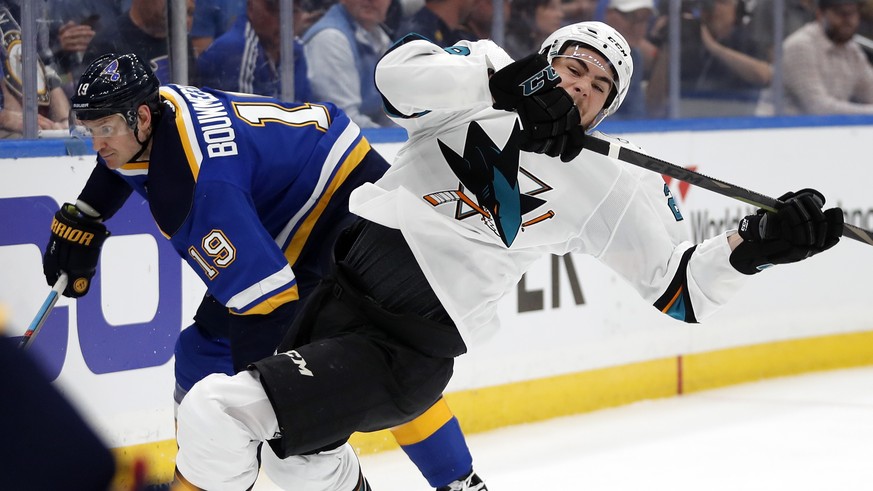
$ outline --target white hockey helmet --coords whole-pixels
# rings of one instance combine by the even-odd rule
[[[614,87],[603,108],[588,129],[590,131],[606,117],[616,112],[626,96],[633,72],[633,65],[630,46],[622,35],[616,30],[605,23],[594,21],[587,21],[573,24],[560,28],[551,34],[542,44],[541,51],[545,53],[550,64],[556,55],[562,54],[568,43],[576,43],[584,45],[601,54],[607,60],[615,74]]]

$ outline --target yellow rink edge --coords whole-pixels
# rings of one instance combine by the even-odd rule
[[[752,345],[661,359],[446,394],[447,401],[458,418],[465,433],[471,434],[522,423],[528,423],[618,406],[642,400],[660,398],[775,377],[794,375],[808,372],[868,365],[873,364],[873,331],[814,337]],[[166,482],[172,479],[176,449],[174,439],[112,449],[119,466],[115,485],[123,485],[132,478],[132,469],[137,461],[144,463],[147,482]],[[385,430],[371,433],[357,433],[349,440],[361,455],[399,448],[391,433]]]

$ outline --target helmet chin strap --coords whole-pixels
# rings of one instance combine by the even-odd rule
[[[134,138],[141,146],[140,150],[128,161],[129,163],[133,162],[137,162],[139,158],[145,151],[152,137],[153,131],[149,131],[147,136],[144,141],[141,142],[138,137],[138,132],[134,131]]]
[[[149,131],[147,135],[143,141],[140,141],[138,137],[138,120],[134,129],[134,138],[141,146],[140,150],[127,162],[137,162],[138,160],[146,150],[152,138],[157,121],[155,118],[155,113],[150,110],[151,117]]]

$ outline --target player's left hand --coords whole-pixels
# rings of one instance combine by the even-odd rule
[[[561,156],[564,162],[571,160],[580,152],[585,135],[580,125],[580,114],[572,99],[564,89],[558,86],[560,78],[542,54],[536,53],[508,65],[491,76],[489,86],[494,102],[495,109],[517,112],[522,124],[522,136],[519,146],[521,150],[538,153],[543,153],[553,157]]]
[[[89,217],[83,213],[73,204],[65,203],[56,213],[52,222],[50,238],[43,255],[43,269],[48,285],[53,286],[63,271],[69,275],[69,282],[62,295],[72,298],[79,298],[88,293],[93,276],[95,275],[102,245],[110,235],[107,229],[98,219]]]
[[[810,257],[834,246],[839,240],[842,234],[843,222],[843,211],[839,208],[822,209],[826,201],[821,193],[813,189],[804,189],[797,192],[789,192],[779,198],[785,204],[775,212],[768,212],[761,210],[740,220],[737,231],[743,240],[734,250],[729,259],[734,268],[745,274],[754,274],[772,265],[796,262]]]

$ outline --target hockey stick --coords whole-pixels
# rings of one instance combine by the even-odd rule
[[[28,349],[36,335],[42,327],[58,299],[60,293],[64,291],[68,282],[68,278],[66,273],[61,273],[51,291],[38,312],[36,316],[24,334],[19,344],[18,348],[24,350]]]
[[[618,159],[624,162],[656,172],[749,204],[768,211],[775,211],[783,205],[782,201],[758,193],[699,173],[602,139],[588,135],[585,144],[585,149],[603,155]],[[844,222],[843,229],[843,236],[873,246],[873,232]]]

